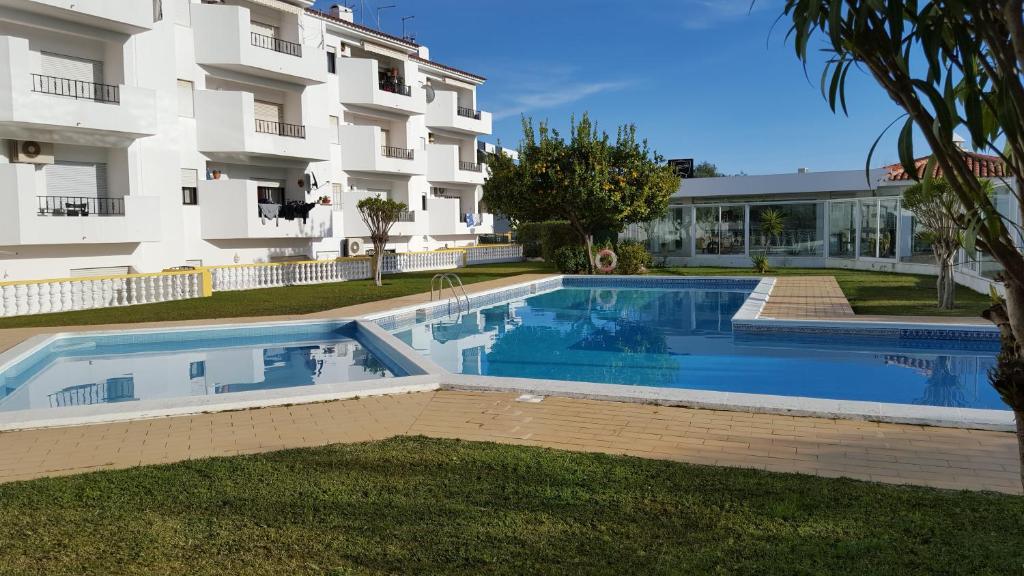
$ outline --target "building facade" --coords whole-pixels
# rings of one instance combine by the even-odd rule
[[[432,61],[427,47],[353,23],[351,10],[335,6],[328,14],[312,10],[312,0],[0,0],[0,181],[8,202],[0,224],[0,279],[11,280],[134,272],[153,272],[172,267],[330,258],[361,253],[368,233],[355,207],[364,196],[388,196],[409,206],[392,231],[393,250],[416,251],[476,244],[479,235],[493,233],[494,219],[479,206],[486,169],[478,158],[478,137],[491,133],[491,115],[478,109],[476,91],[485,78]]]
[[[671,265],[751,267],[750,255],[767,254],[772,266],[849,268],[923,274],[937,274],[930,246],[921,238],[919,226],[912,213],[902,207],[901,193],[915,181],[898,165],[876,169],[821,172],[800,171],[786,174],[683,179],[666,216],[648,224],[631,226],[623,236],[646,243],[657,262]],[[978,176],[993,181],[996,206],[1012,226],[1019,230],[1018,182],[1005,176],[999,158],[963,151]],[[985,293],[1001,267],[985,255],[960,251],[954,274],[960,283]],[[778,210],[785,220],[783,234],[769,237],[760,230],[760,215],[768,209]],[[926,170],[927,158],[917,161],[918,171]]]

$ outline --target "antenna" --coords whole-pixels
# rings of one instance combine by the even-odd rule
[[[414,36],[406,35],[406,23],[407,21],[415,18],[414,14],[409,16],[405,16],[401,17],[402,25],[402,38],[412,40],[414,40]]]
[[[394,8],[397,6],[392,4],[393,5],[380,6],[376,8],[377,24],[377,28],[378,32],[381,28],[380,23],[380,17],[381,11],[387,9]]]

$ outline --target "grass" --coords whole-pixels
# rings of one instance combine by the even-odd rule
[[[429,282],[435,271],[384,276],[384,287],[376,288],[370,280],[215,293],[212,297],[146,305],[16,317],[0,319],[0,329],[7,328],[129,323],[179,320],[304,314],[424,292],[429,289]],[[978,316],[988,305],[988,296],[957,286],[957,308],[948,312],[935,308],[936,295],[933,277],[857,270],[788,268],[772,270],[771,275],[829,275],[835,277],[857,314],[960,316]],[[465,285],[525,273],[548,273],[556,270],[542,262],[514,263],[473,266],[458,271]],[[694,267],[654,269],[652,274],[699,275],[755,275],[754,270],[742,268]]]
[[[436,270],[383,276],[384,285],[378,288],[369,280],[214,293],[212,297],[124,307],[16,317],[0,319],[0,329],[7,328],[128,323],[178,320],[304,314],[429,291],[430,281]],[[464,283],[469,284],[525,273],[553,272],[545,263],[523,262],[473,266],[457,270]]]
[[[972,574],[1019,574],[1024,568],[1019,551],[1024,548],[1024,498],[986,493],[957,492],[613,456],[450,440],[402,437],[385,441],[205,460],[0,485],[0,573],[26,575],[142,575],[559,574]]]
[[[963,316],[978,317],[990,304],[989,297],[962,286],[956,286],[956,308],[952,310],[941,310],[936,307],[937,298],[934,277],[883,272],[837,269],[775,268],[769,274],[773,276],[808,276],[819,275],[834,276],[856,313],[872,315],[945,316]],[[695,275],[758,275],[751,269],[708,267],[654,269],[653,274]]]

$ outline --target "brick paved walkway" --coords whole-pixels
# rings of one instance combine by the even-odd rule
[[[550,397],[538,403],[515,402],[515,395],[504,393],[442,391],[109,424],[0,433],[0,482],[13,480],[307,446],[381,439],[396,435],[411,434],[539,446],[580,451],[597,451],[712,465],[750,467],[779,472],[792,472],[959,489],[981,489],[1020,494],[1015,437],[1006,433],[670,407]]]
[[[761,314],[761,318],[784,319],[847,318],[852,319],[854,315],[853,310],[835,279],[830,276],[784,277],[777,278],[768,300]]]

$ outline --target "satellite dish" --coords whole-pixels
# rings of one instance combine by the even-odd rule
[[[428,83],[425,87],[426,102],[429,104],[433,102],[435,98],[436,94],[434,89]]]

